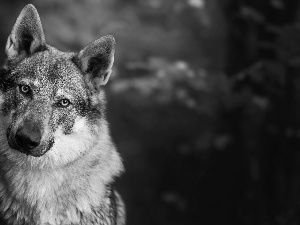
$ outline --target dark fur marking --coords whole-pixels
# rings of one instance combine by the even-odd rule
[[[7,70],[3,68],[0,71],[0,90],[4,92],[5,92],[10,88],[12,88],[15,84],[15,82],[13,78],[11,77],[10,76],[11,71],[9,70]]]
[[[90,73],[94,76],[92,77],[98,77],[102,75],[103,75],[101,70],[106,70],[109,66],[110,62],[109,58],[105,55],[100,54],[100,55],[91,58],[88,63],[88,68],[86,72],[89,73]],[[98,72],[101,71],[100,73]]]
[[[11,133],[11,128],[9,126],[6,130],[6,135],[7,139],[9,139],[10,131]]]
[[[94,106],[92,104],[90,97],[86,99],[86,101],[82,99],[78,101],[75,105],[75,108],[79,115],[83,117],[87,117],[88,120],[92,122],[95,121],[96,121],[100,118],[101,118],[104,113],[105,108],[104,104],[102,104],[100,103]]]
[[[63,116],[63,131],[64,135],[68,135],[72,133],[75,120],[74,119],[70,120],[68,119],[67,121],[66,117],[67,119],[67,116]]]
[[[76,67],[82,71],[81,65],[77,56],[78,55],[74,55],[70,60]]]
[[[41,52],[48,50],[48,47],[45,45],[40,45],[39,47],[35,49],[34,53]]]
[[[98,159],[96,159],[92,161],[90,165],[91,168],[93,168],[97,166],[98,164],[99,166],[100,160]]]
[[[13,78],[9,78],[1,77],[4,79],[0,79],[0,88],[3,93],[5,93],[9,92],[7,98],[4,99],[4,103],[2,104],[1,111],[5,117],[9,112],[14,108],[16,108],[17,103],[15,93],[16,95],[15,91],[11,90],[11,89],[15,88],[16,85],[14,80]],[[4,76],[8,76],[8,74],[7,74]]]
[[[105,108],[105,103],[102,103],[102,102],[95,105],[92,105],[91,97],[89,97],[86,102],[86,116],[88,120],[89,121],[93,123],[98,121],[104,114]]]
[[[1,111],[5,117],[6,116],[7,116],[11,110],[13,108],[14,104],[9,103],[6,101],[5,101],[2,106]]]
[[[89,122],[90,121],[96,121],[103,116],[104,113],[103,112],[104,109],[103,108],[99,103],[97,106],[90,109],[88,115]]]
[[[30,53],[30,48],[34,39],[32,35],[27,31],[23,33],[22,34],[20,38],[21,40],[19,44],[20,44],[20,48],[19,46],[18,51],[19,49],[18,54],[19,54],[24,50],[28,56]]]
[[[59,61],[55,62],[55,63],[51,69],[51,72],[50,73],[47,77],[47,78],[51,83],[56,84],[59,77],[59,74],[58,76],[57,72],[59,65]]]
[[[46,152],[50,150],[53,146],[55,142],[54,139],[51,139],[48,144],[46,150]]]
[[[87,115],[88,111],[88,106],[85,101],[81,100],[83,101],[78,101],[75,105],[76,111],[78,112],[80,116],[85,117]]]
[[[9,48],[13,45],[13,41],[11,36],[9,36],[9,42],[10,40]]]
[[[1,68],[0,71],[0,80],[5,79],[6,76],[7,78],[7,75],[12,71],[4,68]]]
[[[32,44],[34,40],[34,38],[32,34],[28,31],[25,31],[21,36],[20,46],[19,51],[18,53],[20,54],[23,50],[25,51],[27,55],[33,54],[39,52],[41,52],[47,50],[47,46],[45,45],[40,45],[33,51],[35,52],[30,52],[30,49]]]
[[[64,135],[70,135],[72,132],[72,128],[74,127],[69,126],[65,126],[63,131]]]

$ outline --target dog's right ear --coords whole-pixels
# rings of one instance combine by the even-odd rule
[[[81,69],[84,73],[85,80],[93,85],[94,90],[99,91],[101,85],[105,85],[108,81],[109,78],[112,71],[112,67],[114,60],[115,47],[116,43],[114,37],[111,35],[107,35],[96,40],[79,52],[76,59]]]
[[[46,43],[45,42],[45,38],[41,22],[38,13],[36,9],[32,4],[27,4],[23,9],[17,19],[14,25],[10,35],[8,38],[6,45],[6,49],[5,49],[8,59],[21,59],[45,48]]]

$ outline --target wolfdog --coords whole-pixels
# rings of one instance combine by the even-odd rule
[[[123,163],[111,139],[105,115],[105,97],[102,86],[106,84],[110,76],[114,59],[115,43],[113,36],[108,35],[93,42],[77,53],[64,53],[46,43],[41,21],[35,7],[30,4],[23,9],[18,17],[8,38],[5,51],[7,58],[0,72],[0,212],[2,223],[12,225],[78,225],[99,224],[104,225],[125,224],[125,208],[121,197],[113,188],[115,179],[123,172]]]

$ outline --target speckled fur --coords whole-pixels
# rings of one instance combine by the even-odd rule
[[[108,80],[113,62],[113,57],[115,44],[112,36],[103,37],[92,43],[78,53],[64,53],[46,44],[40,20],[36,10],[32,5],[27,5],[20,14],[7,41],[6,49],[7,59],[0,73],[0,200],[0,214],[7,224],[16,225],[85,225],[89,224],[116,225],[125,224],[125,208],[121,198],[112,187],[115,178],[123,172],[123,164],[110,137],[108,126],[105,117],[105,98],[102,87]],[[10,147],[8,140],[12,139],[17,129],[24,125],[24,121],[33,121],[43,129],[41,143],[27,155]],[[64,98],[68,98],[72,104],[66,108],[59,107],[58,102]],[[30,95],[21,94],[19,89],[20,85],[26,85],[30,87]]]

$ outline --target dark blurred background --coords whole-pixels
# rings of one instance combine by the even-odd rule
[[[300,225],[300,22],[299,1],[295,0],[101,0],[46,0],[40,1],[0,0],[0,59],[3,63],[5,43],[15,20],[26,3],[33,3],[39,11],[48,43],[62,50],[77,51],[95,39],[108,34],[113,34],[117,42],[116,61],[112,78],[106,87],[108,98],[108,117],[111,125],[112,135],[124,160],[126,172],[116,185],[127,203],[128,225],[184,225],[188,224],[215,225]]]

